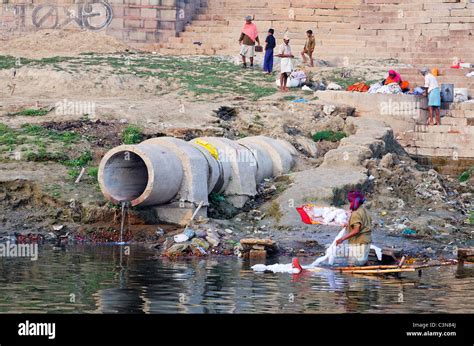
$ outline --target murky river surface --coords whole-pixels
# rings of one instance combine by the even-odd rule
[[[421,278],[415,273],[404,274],[402,279],[365,277],[339,274],[329,271],[307,275],[271,274],[255,273],[250,270],[249,264],[239,259],[226,257],[172,261],[159,258],[155,251],[140,247],[132,247],[128,256],[123,253],[123,246],[73,246],[60,251],[46,245],[39,248],[39,257],[37,261],[24,258],[0,258],[0,313],[14,312],[63,313],[115,313],[329,313],[352,312],[393,312],[428,313],[432,312],[471,313],[474,309],[474,267],[468,266],[461,270],[454,266],[424,269]],[[274,259],[281,263],[288,263],[290,258]]]

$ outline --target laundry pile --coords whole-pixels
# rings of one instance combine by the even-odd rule
[[[287,81],[287,85],[286,86],[290,88],[294,88],[302,86],[306,81],[307,77],[304,71],[298,70],[294,70],[296,71],[291,72]],[[280,86],[280,81],[278,78],[276,81],[277,86]]]
[[[326,207],[316,206],[311,204],[307,204],[300,207],[296,208],[301,217],[303,222],[307,224],[314,224],[335,225],[344,226],[348,221],[349,215],[345,210],[333,207]]]
[[[369,93],[388,94],[401,94],[403,93],[401,88],[399,84],[397,83],[392,83],[384,85],[381,83],[377,83],[372,85],[368,91]]]

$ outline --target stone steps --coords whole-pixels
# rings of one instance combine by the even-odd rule
[[[425,156],[434,157],[446,157],[453,158],[453,160],[456,161],[454,158],[470,158],[474,157],[474,150],[472,149],[458,148],[454,147],[450,148],[426,147],[414,146],[409,147],[405,147],[405,150],[408,154],[413,155]]]
[[[278,39],[288,29],[294,49],[300,50],[305,41],[304,30],[311,28],[315,32],[318,56],[322,58],[336,58],[342,54],[350,58],[395,58],[415,65],[448,66],[456,55],[467,61],[474,61],[474,45],[468,44],[470,35],[474,34],[474,5],[454,2],[446,3],[440,0],[350,0],[346,1],[340,0],[256,0],[244,6],[240,0],[209,0],[206,7],[198,9],[192,22],[180,36],[183,40],[170,40],[164,48],[193,52],[197,50],[191,45],[195,41],[201,41],[206,48],[218,49],[218,54],[222,52],[236,54],[235,42],[240,32],[244,15],[252,15],[258,25],[262,42],[267,28],[274,27]],[[204,43],[203,33],[214,35],[212,44]]]
[[[452,156],[454,150],[459,157],[471,157],[474,153],[474,126],[466,126],[450,125],[446,124],[448,118],[444,117],[441,121],[443,125],[432,126],[420,125],[415,125],[415,130],[412,132],[406,132],[400,140],[400,144],[402,144],[409,153],[414,153],[416,150],[418,155],[428,155],[426,154],[421,154],[420,150],[426,151],[425,149],[431,150],[431,156],[436,148],[440,156]],[[444,152],[439,151],[444,149]]]
[[[470,126],[467,126],[467,119],[461,118],[457,119],[452,117],[453,120],[458,120],[455,122],[450,120],[446,117],[443,117],[441,120],[442,125],[433,126],[421,125],[415,125],[415,133],[461,133],[472,134],[474,130],[474,127]]]

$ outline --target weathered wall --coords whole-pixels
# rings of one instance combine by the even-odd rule
[[[54,1],[40,0],[3,0],[0,10],[0,38],[7,38],[23,34],[23,33],[40,29],[77,30],[103,31],[121,40],[140,43],[164,41],[184,30],[184,25],[191,20],[194,13],[201,5],[201,0],[93,0],[88,2],[81,0],[58,0]]]

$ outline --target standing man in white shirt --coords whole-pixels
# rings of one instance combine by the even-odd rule
[[[427,125],[433,125],[433,113],[436,112],[436,120],[434,125],[440,125],[440,111],[441,101],[440,90],[438,82],[435,76],[429,72],[428,68],[426,66],[419,71],[425,77],[425,82],[424,89],[426,89],[425,93],[426,93],[428,97],[429,119]]]
[[[293,63],[292,59],[295,56],[292,54],[291,47],[289,44],[290,38],[286,33],[283,39],[284,43],[279,47],[279,54],[276,56],[281,58],[281,63],[280,61],[281,66],[280,85],[280,90],[284,92],[288,91],[287,84],[289,74],[293,71]]]

